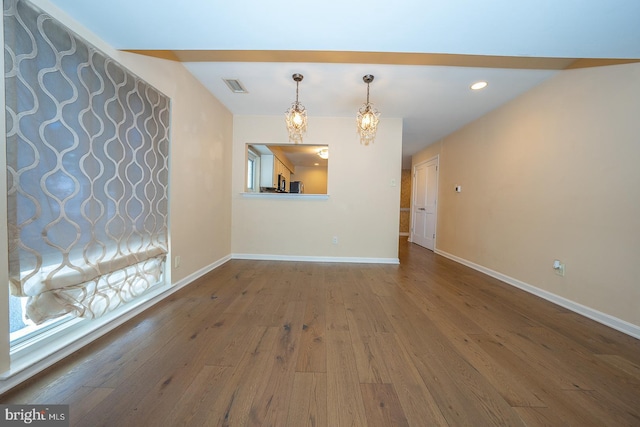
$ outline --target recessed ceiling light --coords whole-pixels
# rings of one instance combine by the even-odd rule
[[[233,93],[248,93],[248,92],[243,85],[238,79],[223,79],[226,84]]]
[[[471,89],[473,90],[477,90],[484,89],[489,84],[485,81],[478,81],[470,86]]]

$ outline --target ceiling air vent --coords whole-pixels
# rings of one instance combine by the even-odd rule
[[[226,84],[233,93],[249,93],[238,79],[223,79]]]

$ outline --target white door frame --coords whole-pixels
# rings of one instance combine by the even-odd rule
[[[437,236],[437,223],[438,215],[437,217],[438,206],[439,174],[439,155],[437,155],[414,165],[412,169],[412,191],[410,215],[410,235],[408,241],[413,242],[415,226],[414,206],[416,205],[417,189],[416,181],[417,177],[416,171],[418,167],[426,164],[435,161],[436,165],[436,187],[435,189],[436,193],[435,197],[436,201],[436,206],[434,214],[434,228],[433,249],[435,252]]]

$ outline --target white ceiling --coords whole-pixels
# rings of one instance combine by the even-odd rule
[[[50,0],[55,5],[117,49],[138,50],[214,51],[223,55],[182,55],[186,67],[234,114],[282,115],[295,98],[295,84],[290,75],[302,73],[305,79],[300,83],[300,101],[307,108],[310,120],[315,116],[354,117],[367,95],[362,76],[373,73],[375,79],[371,86],[371,100],[383,117],[403,118],[403,166],[408,167],[412,154],[537,85],[576,58],[640,59],[640,0],[495,0],[482,2],[465,0],[408,0],[356,2],[351,0],[325,0],[318,2],[294,2],[282,0],[187,0],[180,2],[165,0],[114,0],[106,1]],[[235,78],[242,81],[249,94],[232,94],[222,78]],[[468,85],[479,80],[488,80],[489,86],[481,92],[471,92]],[[227,55],[228,51],[270,51],[271,55],[263,56],[252,54]],[[521,57],[522,62],[514,66],[510,58],[485,58],[481,56]],[[543,65],[534,58],[554,58]],[[448,54],[435,63],[433,54]],[[409,53],[409,59],[393,53]]]

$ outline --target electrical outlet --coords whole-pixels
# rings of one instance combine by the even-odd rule
[[[181,257],[179,256],[175,256],[174,261],[174,268],[177,269],[180,267],[181,261]]]
[[[337,245],[338,243],[338,238],[337,236],[333,236],[332,240],[332,244]]]

